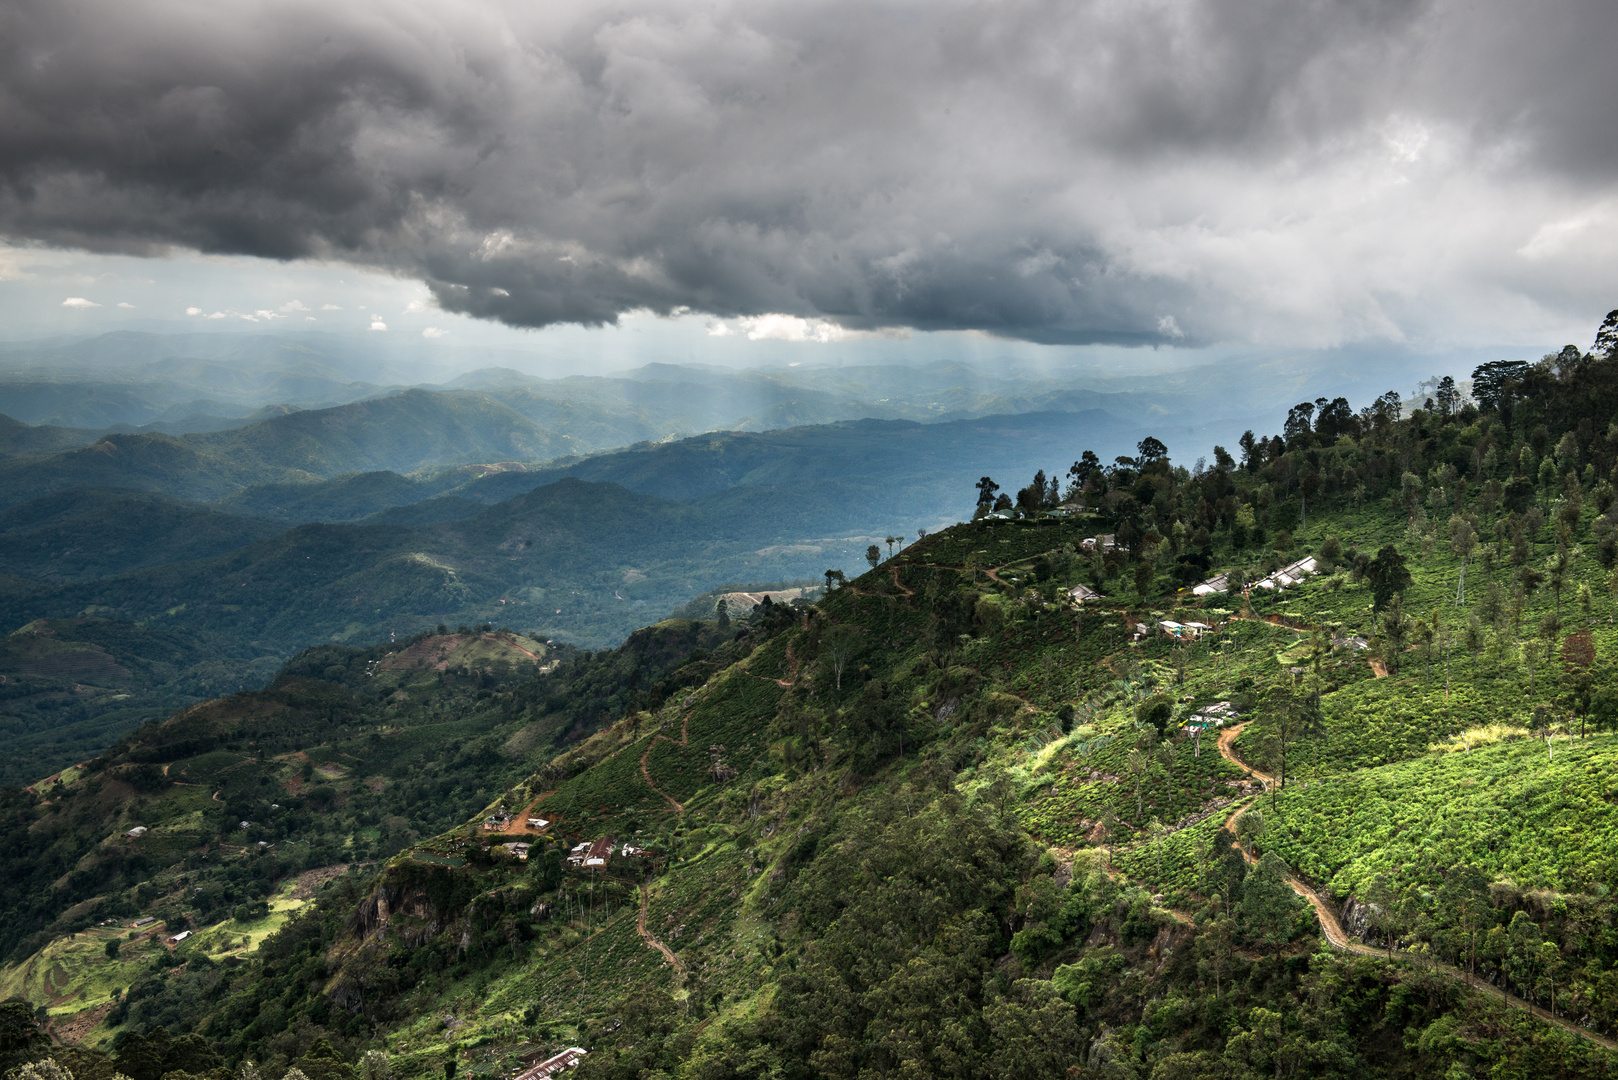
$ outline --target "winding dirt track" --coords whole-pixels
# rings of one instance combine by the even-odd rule
[[[526,835],[539,832],[541,830],[531,830],[527,824],[528,818],[533,815],[536,806],[550,795],[555,793],[555,788],[536,797],[519,813],[513,816],[505,828],[500,831],[502,835]]]
[[[683,967],[677,956],[671,949],[648,930],[646,925],[649,902],[649,887],[643,882],[640,887],[641,900],[636,927],[638,933],[647,945],[661,953],[666,961],[674,968],[677,978],[684,976]]]
[[[1007,584],[998,575],[997,568],[989,567],[974,567],[936,563],[921,563],[920,565],[941,569],[947,569],[965,573],[976,571],[982,572],[993,581],[1002,585]]]
[[[784,688],[789,689],[794,686],[798,676],[798,660],[794,653],[790,641],[785,648],[785,657],[789,666],[789,673],[787,678],[772,678],[754,673],[744,667],[745,673],[761,680],[772,682]],[[743,661],[744,665],[749,661]]]
[[[1287,884],[1314,909],[1326,940],[1340,950],[1374,958],[1404,957],[1417,964],[1458,979],[1478,991],[1498,996],[1509,1005],[1523,1009],[1536,1017],[1609,1050],[1618,1051],[1618,1042],[1583,1028],[1540,1007],[1511,994],[1475,975],[1432,958],[1399,950],[1378,949],[1352,939],[1342,926],[1335,912],[1317,892],[1291,875],[1286,875]],[[1220,755],[1262,783],[1266,793],[1277,779],[1254,768],[1239,758],[1234,751],[1234,741],[1247,724],[1242,722],[1222,731],[1217,743]],[[1234,832],[1237,821],[1257,800],[1252,798],[1239,806],[1226,821],[1225,827]],[[1257,863],[1256,857],[1236,844],[1247,863]]]
[[[660,739],[682,747],[688,745],[688,732],[687,727],[691,710],[687,711],[682,719],[681,736],[678,741],[660,733],[654,736],[649,742],[639,761],[640,768],[646,783],[653,790],[662,795],[676,813],[683,814],[684,808],[682,804],[657,786],[650,773],[647,763],[650,753]]]
[[[912,597],[916,594],[900,582],[898,575],[899,566],[895,564],[890,566],[894,586],[906,597]],[[882,596],[887,594],[874,593],[850,584],[842,586],[857,595],[870,596]],[[944,567],[950,569],[958,569],[954,567]],[[990,577],[994,576],[991,570]]]
[[[491,634],[484,634],[481,639],[504,645],[528,656],[538,662],[543,662],[543,657],[533,653],[517,645],[513,642],[508,641]]]

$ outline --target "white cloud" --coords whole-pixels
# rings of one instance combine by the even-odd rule
[[[261,309],[254,312],[255,319],[263,319],[267,321],[286,317],[273,311]]]
[[[1175,339],[1184,338],[1184,333],[1173,315],[1163,315],[1158,319],[1157,326],[1159,334]]]
[[[385,331],[389,328],[380,316],[373,315],[370,325],[370,329],[374,331]]]
[[[305,321],[318,321],[315,316],[305,316]]]
[[[743,327],[749,340],[780,340],[796,342],[828,342],[842,338],[842,327],[822,320],[811,320],[785,314],[767,314],[762,316],[746,317],[737,320]]]
[[[444,337],[448,332],[437,327],[427,327],[422,332],[422,336],[431,339],[436,339]]]
[[[185,314],[189,316],[196,316],[202,314],[202,309],[195,306],[190,306],[185,309]]]
[[[135,305],[125,302],[119,302],[116,306],[119,308],[133,310]]]
[[[806,343],[826,343],[873,338],[906,339],[910,337],[910,329],[902,327],[886,327],[875,330],[850,330],[833,321],[823,319],[803,318],[787,314],[775,313],[758,316],[742,317],[734,320],[741,326],[750,341],[777,340]],[[723,322],[718,322],[708,327],[708,335],[722,337],[734,332]]]
[[[222,311],[216,311],[206,317],[210,319],[222,319],[227,318],[227,314]]]
[[[338,311],[345,310],[341,307],[330,303],[327,303],[322,305],[319,310],[324,311]]]
[[[430,298],[414,298],[405,307],[402,312],[404,314],[414,314],[423,313],[434,309],[435,305],[431,302]]]
[[[293,299],[280,306],[280,311],[285,313],[298,312],[304,312],[310,310],[299,299]]]
[[[87,309],[100,307],[101,305],[88,299],[81,297],[71,297],[66,299],[62,302],[61,306],[76,309]]]

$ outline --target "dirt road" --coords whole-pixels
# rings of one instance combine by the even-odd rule
[[[640,887],[641,901],[637,921],[637,931],[647,945],[661,953],[667,962],[674,968],[677,978],[683,976],[683,966],[673,951],[648,930],[646,925],[649,902],[649,886],[643,882]]]
[[[1497,996],[1513,1007],[1522,1008],[1538,1018],[1610,1050],[1618,1051],[1618,1041],[1587,1030],[1538,1006],[1505,992],[1483,979],[1453,966],[1424,956],[1393,949],[1391,956],[1400,957],[1458,979],[1478,991]],[[1332,907],[1314,889],[1287,874],[1286,881],[1293,891],[1312,906],[1327,942],[1340,950],[1375,958],[1390,958],[1389,950],[1379,949],[1354,940],[1344,929]],[[1276,782],[1275,778],[1250,766],[1236,755],[1233,743],[1247,724],[1243,723],[1230,727],[1221,733],[1217,744],[1221,755],[1262,783],[1266,791]],[[1237,808],[1226,821],[1226,827],[1234,832],[1237,821],[1257,800],[1250,799]],[[1251,852],[1236,845],[1249,864],[1257,861]]]
[[[690,715],[689,708],[682,719],[681,736],[677,742],[665,735],[659,734],[653,737],[648,743],[640,758],[639,765],[645,781],[649,787],[663,797],[676,813],[683,814],[684,808],[681,803],[657,786],[650,773],[648,765],[649,755],[659,740],[668,741],[684,748],[688,743],[688,731],[687,727]]]

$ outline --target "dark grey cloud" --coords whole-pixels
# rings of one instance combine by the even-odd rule
[[[610,322],[628,310],[829,318],[849,327],[969,328],[1045,341],[1190,342],[1246,337],[1313,341],[1419,335],[1432,313],[1451,316],[1510,297],[1529,310],[1577,306],[1614,282],[1565,270],[1612,236],[1618,79],[1601,50],[1618,36],[1618,7],[1601,0],[1545,4],[1291,0],[706,3],[213,3],[14,0],[0,9],[0,233],[47,244],[150,254],[170,249],[349,261],[424,280],[444,308],[526,326]]]

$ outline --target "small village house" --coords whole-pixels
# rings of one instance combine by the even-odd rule
[[[1299,583],[1307,577],[1318,572],[1318,565],[1314,557],[1310,556],[1296,561],[1255,583],[1253,587],[1273,590],[1287,588]]]
[[[513,1080],[548,1080],[563,1071],[576,1067],[588,1052],[581,1047],[570,1047],[562,1052],[537,1063],[517,1075]]]

